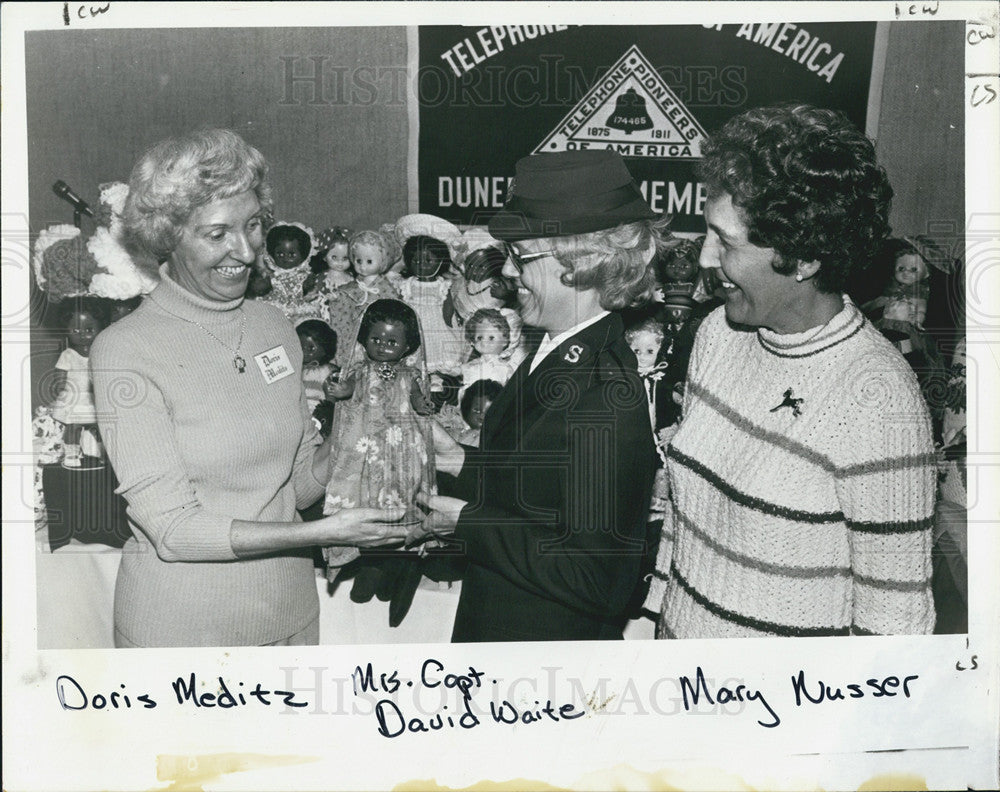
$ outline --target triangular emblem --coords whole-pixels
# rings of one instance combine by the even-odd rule
[[[588,92],[534,151],[538,153],[582,149],[612,149],[627,157],[639,157],[659,159],[699,159],[706,132],[634,44],[592,87]]]

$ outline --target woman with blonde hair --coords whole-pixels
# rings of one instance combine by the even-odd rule
[[[161,261],[160,282],[137,310],[100,334],[93,344],[91,359],[99,424],[127,506],[132,536],[124,547],[115,590],[115,638],[117,646],[287,645],[317,643],[319,608],[311,550],[312,545],[371,545],[402,538],[401,529],[383,522],[400,517],[399,512],[349,508],[314,522],[298,522],[296,508],[305,508],[323,496],[329,455],[308,414],[301,381],[302,353],[295,331],[277,307],[244,299],[252,266],[263,244],[261,217],[272,206],[264,156],[230,130],[207,129],[164,141],[145,152],[133,170],[124,219],[129,244]]]
[[[438,455],[439,496],[428,499],[436,528],[453,528],[468,558],[452,639],[458,641],[621,639],[628,603],[638,584],[655,458],[644,391],[618,310],[650,300],[655,283],[650,263],[663,234],[619,154],[594,150],[535,155],[518,161],[512,196],[490,223],[489,232],[504,243],[508,259],[504,272],[515,281],[522,320],[546,332],[537,351],[520,365],[485,415],[479,448],[462,447],[448,441],[443,432],[436,436]]]

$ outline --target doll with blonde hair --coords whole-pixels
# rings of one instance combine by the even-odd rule
[[[458,398],[474,383],[480,380],[493,380],[504,386],[513,373],[514,367],[503,355],[509,346],[511,339],[511,329],[505,317],[498,309],[478,309],[465,324],[466,339],[472,348],[470,359],[462,366],[462,388]]]
[[[359,320],[368,306],[380,299],[397,299],[401,296],[386,275],[392,263],[392,244],[384,235],[377,231],[365,230],[355,234],[349,239],[348,256],[355,274],[355,278],[329,291],[326,308],[326,321],[341,340],[348,339],[340,347],[338,358],[344,361],[350,358],[355,346],[355,338]]]

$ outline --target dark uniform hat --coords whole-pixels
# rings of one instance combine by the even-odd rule
[[[590,149],[538,154],[523,158],[517,162],[511,192],[502,210],[489,221],[489,231],[495,238],[507,241],[581,234],[613,228],[620,224],[655,218],[656,214],[651,210],[620,155],[612,150]]]

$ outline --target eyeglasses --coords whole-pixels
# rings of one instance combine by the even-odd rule
[[[520,274],[522,273],[526,264],[545,257],[555,255],[555,251],[551,250],[521,254],[510,243],[504,243],[504,249],[511,262]]]

